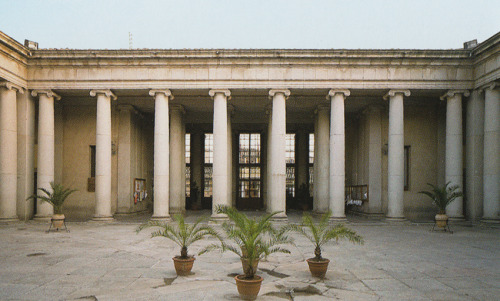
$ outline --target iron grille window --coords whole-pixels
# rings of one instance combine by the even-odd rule
[[[260,133],[240,133],[239,138],[239,194],[240,198],[260,198],[261,194],[261,137]]]
[[[314,161],[314,151],[315,151],[314,147],[315,143],[314,133],[309,133],[309,148],[308,169],[308,173],[309,179],[308,177],[309,189],[309,194],[312,198],[313,195],[314,177],[314,167],[313,169]]]
[[[286,134],[285,150],[286,150],[285,156],[286,162],[286,192],[287,196],[295,197],[295,169],[296,171],[295,164],[295,140],[296,136],[295,133]]]
[[[212,197],[213,187],[213,133],[205,133],[204,146],[204,185],[203,189],[204,197]]]
[[[186,132],[185,137],[185,160],[186,164],[185,171],[185,184],[186,182],[185,191],[185,195],[186,197],[190,197],[191,179],[191,167],[190,163],[191,153],[191,134]]]

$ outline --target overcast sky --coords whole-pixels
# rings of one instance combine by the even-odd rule
[[[232,0],[160,1],[146,0],[142,1],[122,0],[118,1],[104,0],[0,0],[0,30],[22,43],[27,39],[38,42],[40,48],[114,49],[129,48],[129,31],[133,37],[133,48],[307,48],[388,49],[392,48],[409,49],[439,49],[462,48],[463,42],[475,39],[481,42],[500,31],[500,0],[494,0],[350,0],[308,0],[250,0],[246,1]]]

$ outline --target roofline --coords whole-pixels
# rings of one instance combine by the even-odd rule
[[[22,44],[17,41],[6,34],[4,32],[0,31],[0,42],[18,53],[27,57],[31,55],[31,53],[29,49]]]

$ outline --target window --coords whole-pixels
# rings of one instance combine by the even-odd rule
[[[295,137],[296,137],[295,133],[286,134],[285,150],[286,168],[286,193],[287,197],[295,197],[295,169],[296,171],[295,162]]]
[[[313,195],[314,175],[314,167],[313,169],[314,161],[314,150],[315,152],[314,145],[314,141],[315,143],[314,137],[314,133],[309,133],[309,150],[308,169],[308,173],[309,179],[308,177],[309,189],[309,194],[311,198]]]
[[[410,178],[410,146],[405,146],[404,149],[404,190],[407,191],[409,190]]]
[[[91,178],[95,178],[96,172],[96,146],[94,145],[90,145],[90,176]]]
[[[188,199],[190,197],[191,173],[191,167],[190,163],[191,153],[191,134],[186,132],[185,137],[185,160],[186,164],[185,171],[185,184],[186,182],[185,191],[185,195]]]
[[[206,133],[204,141],[204,179],[203,196],[207,198],[212,197],[212,193],[213,183],[212,181],[213,177],[213,133]]]
[[[260,133],[240,133],[239,138],[239,192],[239,197],[243,199],[254,198],[261,198],[261,192],[261,137]]]

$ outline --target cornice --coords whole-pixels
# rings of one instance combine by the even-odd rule
[[[32,54],[31,53],[28,48],[27,48],[23,45],[12,38],[1,31],[0,32],[0,43],[5,45],[9,48],[26,57],[30,56]]]

